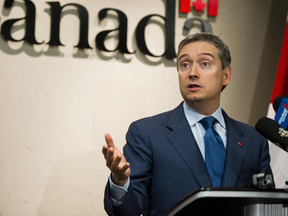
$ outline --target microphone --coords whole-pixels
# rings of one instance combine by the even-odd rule
[[[287,98],[288,98],[288,96],[284,95],[279,95],[281,96],[277,96],[274,100],[272,106],[273,104],[273,108],[276,113],[278,109],[280,105],[280,104],[282,101],[282,99]]]
[[[288,97],[285,95],[281,95],[277,97],[276,97],[273,102],[273,107],[276,112],[275,119],[275,120],[282,128],[286,129],[288,124]]]
[[[283,129],[275,120],[265,117],[263,117],[259,119],[255,126],[255,129],[262,135],[266,138],[285,151],[288,152],[288,131]]]

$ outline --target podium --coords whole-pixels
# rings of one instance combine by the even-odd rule
[[[188,195],[181,200],[168,211],[165,216],[209,216],[215,215],[228,216],[288,216],[288,190],[284,189],[261,189],[239,188],[199,188]]]

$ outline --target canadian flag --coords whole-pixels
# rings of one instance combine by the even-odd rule
[[[269,107],[267,116],[274,119],[275,115],[275,112],[272,105],[275,98],[280,95],[288,95],[288,20],[287,20],[285,33],[280,56],[276,77],[272,94]],[[288,181],[288,153],[274,145],[273,143],[269,143],[271,160],[271,166],[274,176],[274,180],[277,188],[287,188],[287,185],[285,185],[285,181]]]

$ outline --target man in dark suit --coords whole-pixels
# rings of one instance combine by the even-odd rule
[[[197,188],[204,187],[242,187],[251,180],[253,174],[261,173],[272,174],[267,140],[257,133],[253,127],[232,119],[221,109],[220,100],[221,92],[230,81],[232,75],[230,51],[220,38],[211,34],[200,33],[189,36],[179,43],[177,58],[177,63],[180,91],[184,100],[178,107],[171,111],[136,121],[131,124],[126,136],[127,142],[123,150],[124,155],[118,150],[109,134],[105,134],[106,143],[102,149],[107,165],[111,172],[105,191],[104,203],[106,212],[110,215],[133,216],[133,215],[158,216],[164,215],[174,204]],[[208,128],[208,122],[213,122]]]

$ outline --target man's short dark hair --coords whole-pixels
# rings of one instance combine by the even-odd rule
[[[221,61],[222,68],[223,70],[231,64],[231,58],[229,49],[219,37],[214,35],[210,33],[197,33],[188,36],[179,43],[177,57],[177,70],[178,68],[178,60],[179,54],[183,47],[188,44],[190,43],[202,41],[202,42],[206,42],[210,44],[215,46],[218,50],[218,54]]]
[[[210,33],[197,33],[188,36],[179,43],[177,57],[177,71],[178,69],[178,59],[180,52],[184,46],[190,43],[197,42],[206,42],[210,44],[215,46],[218,50],[218,55],[220,59],[222,67],[222,71],[223,70],[231,64],[231,60],[230,51],[226,44],[217,36]],[[225,87],[227,86],[223,86],[222,91]]]

